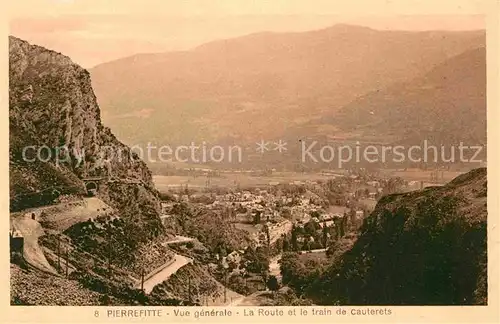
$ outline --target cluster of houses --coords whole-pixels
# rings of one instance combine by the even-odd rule
[[[267,222],[266,225],[268,229],[269,233],[269,243],[272,244],[276,242],[282,235],[290,232],[292,228],[293,224],[290,220],[283,220],[277,223],[273,223]],[[267,245],[267,233],[263,229],[265,228],[262,226],[260,226],[260,231],[255,233],[251,235],[252,239],[256,242],[257,246],[263,246]]]

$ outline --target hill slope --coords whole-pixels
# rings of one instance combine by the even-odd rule
[[[103,117],[119,138],[130,144],[158,143],[165,144],[196,141],[252,143],[256,140],[281,136],[286,129],[303,124],[318,116],[330,115],[359,96],[418,76],[454,56],[485,44],[484,31],[460,32],[424,32],[378,31],[363,27],[344,25],[337,25],[326,29],[302,33],[261,33],[239,38],[208,43],[191,51],[139,55],[99,65],[91,70],[94,87],[104,113]]]
[[[68,57],[13,37],[9,37],[9,79],[10,155],[10,186],[13,208],[18,202],[16,198],[51,187],[58,187],[60,193],[82,193],[84,188],[83,183],[78,179],[88,176],[111,176],[119,178],[127,177],[141,180],[149,189],[153,188],[151,174],[144,162],[133,158],[129,148],[116,139],[109,129],[101,125],[100,110],[91,86],[90,76],[88,72],[71,61]],[[37,157],[39,148],[42,154]],[[118,158],[117,153],[123,154]],[[30,196],[28,200],[35,200]]]
[[[458,305],[487,304],[487,174],[484,168],[474,170],[458,177],[443,187],[433,187],[410,193],[389,195],[381,199],[373,213],[366,219],[359,237],[351,249],[344,253],[318,280],[312,290],[313,294],[326,303],[338,302],[342,304],[395,305]]]
[[[427,139],[435,144],[464,142],[473,145],[486,144],[486,49],[482,47],[468,51],[450,59],[437,66],[422,77],[384,89],[378,90],[365,95],[345,106],[341,110],[330,122],[341,125],[343,130],[360,133],[360,136],[381,136],[394,137],[415,143],[420,143],[422,139]]]
[[[118,141],[108,128],[104,127],[101,122],[99,109],[91,84],[89,73],[74,63],[66,56],[26,42],[14,37],[9,37],[9,71],[10,155],[11,193],[14,197],[19,194],[31,193],[49,186],[69,182],[81,191],[83,184],[79,179],[90,176],[100,176],[138,179],[149,191],[154,188],[151,173],[143,162],[130,153],[130,148]],[[36,150],[44,147],[41,158],[36,156]],[[41,174],[39,167],[47,172]],[[62,191],[68,189],[63,186]]]
[[[89,73],[61,54],[10,36],[9,41],[9,72],[10,156],[9,160],[11,207],[11,226],[19,228],[24,235],[24,261],[29,261],[29,266],[23,263],[22,272],[14,271],[12,275],[33,277],[40,270],[54,269],[54,259],[60,259],[62,244],[70,260],[66,265],[76,281],[87,282],[87,287],[100,293],[112,291],[111,287],[119,285],[134,296],[122,298],[135,301],[137,292],[126,286],[133,276],[140,278],[140,269],[147,271],[167,261],[171,255],[170,251],[159,244],[166,233],[159,216],[161,208],[157,192],[152,182],[151,174],[144,162],[130,153],[130,149],[115,138],[109,129],[103,126],[100,119],[100,110],[91,86]],[[81,206],[87,213],[73,209],[76,203],[81,203],[85,188],[82,177],[99,176],[129,181],[101,182],[96,194],[99,200],[98,207],[104,213],[92,213],[92,206]],[[18,276],[11,279],[11,291],[20,295],[30,293],[20,290],[28,288]],[[91,283],[96,280],[105,282],[109,289],[104,291]],[[42,304],[60,303],[49,296]],[[56,277],[62,276],[64,272],[58,263]],[[44,156],[36,156],[36,150],[43,147]],[[28,211],[38,215],[36,219],[31,219],[31,215],[23,215]],[[67,214],[53,215],[64,208]],[[72,290],[80,285],[68,283]],[[59,222],[53,225],[50,220]],[[58,286],[63,289],[66,283]],[[37,281],[36,286],[44,282]]]

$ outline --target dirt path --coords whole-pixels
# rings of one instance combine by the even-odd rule
[[[280,261],[282,256],[281,254],[279,255],[274,257],[270,259],[269,267],[269,271],[270,275],[274,275],[275,276],[279,279],[281,278],[280,265],[279,261]]]

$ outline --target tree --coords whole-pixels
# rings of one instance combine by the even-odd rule
[[[348,215],[351,226],[354,227],[356,223],[357,219],[356,218],[356,210],[355,208],[351,208]]]
[[[302,250],[309,251],[311,250],[311,245],[310,236],[309,236],[305,238],[302,248]]]
[[[318,218],[320,217],[320,213],[317,211],[314,211],[310,212],[311,219],[312,218]]]
[[[340,238],[342,238],[345,234],[346,229],[347,217],[343,217],[341,220],[340,225]]]
[[[323,225],[322,236],[322,244],[325,249],[327,247],[328,237],[328,228],[325,221]]]
[[[347,216],[344,212],[344,216],[340,218],[336,218],[334,219],[335,229],[335,236],[336,234],[335,240],[338,240],[343,237],[344,233],[343,235],[343,220],[346,219]]]
[[[297,230],[295,224],[292,227],[291,235],[291,239],[292,249],[294,251],[298,251],[297,236]]]
[[[262,281],[263,279],[264,289],[267,285],[268,279],[269,278],[269,274],[267,270],[266,270],[262,272],[261,275]]]
[[[386,185],[383,191],[385,195],[395,193],[397,193],[401,188],[404,184],[404,180],[402,178],[398,177],[394,178],[391,178],[388,180]]]
[[[227,256],[227,251],[224,243],[222,242],[218,242],[215,247],[214,250],[214,252],[220,256],[220,258]]]
[[[314,220],[310,220],[309,222],[305,224],[304,228],[304,232],[305,234],[310,236],[314,236],[316,232],[320,227],[320,225],[316,222]]]
[[[285,238],[282,234],[282,236],[276,240],[275,247],[275,251],[278,253],[280,253],[282,250]]]
[[[259,224],[261,221],[261,211],[256,211],[256,213],[255,213],[253,221],[254,221],[254,224]]]
[[[228,288],[229,288],[234,291],[243,295],[248,295],[250,292],[249,288],[246,283],[246,280],[241,276],[237,274],[234,274],[228,277]]]
[[[273,275],[270,275],[267,281],[267,286],[269,289],[269,290],[273,291],[273,292],[278,290],[279,288],[279,283],[277,277]]]
[[[315,264],[309,263],[307,265],[302,261],[300,259],[298,253],[285,253],[282,257],[280,264],[280,269],[282,276],[282,282],[293,288],[300,294],[304,292],[305,288],[311,284],[314,280],[313,274],[315,275],[317,270],[319,270],[319,264]]]
[[[269,227],[266,223],[265,228],[265,230],[267,242],[267,247],[269,250],[271,243],[270,234]]]
[[[327,257],[331,257],[333,255],[334,251],[334,247],[333,245],[329,245],[331,246],[327,247],[326,254]]]
[[[286,237],[283,239],[283,243],[282,250],[284,252],[288,252],[290,247],[290,245],[288,240]]]
[[[243,255],[242,259],[243,267],[249,272],[259,274],[263,274],[264,272],[269,270],[269,261],[267,255],[266,250],[259,247],[254,250],[252,247],[248,247]]]

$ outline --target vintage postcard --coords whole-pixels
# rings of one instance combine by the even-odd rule
[[[10,238],[4,249],[5,292],[4,315],[8,322],[206,322],[215,323],[258,322],[309,323],[356,322],[498,322],[498,173],[495,169],[498,111],[498,1],[342,1],[20,0],[6,9],[2,79],[5,88],[2,157],[9,163],[2,176],[3,231]]]

